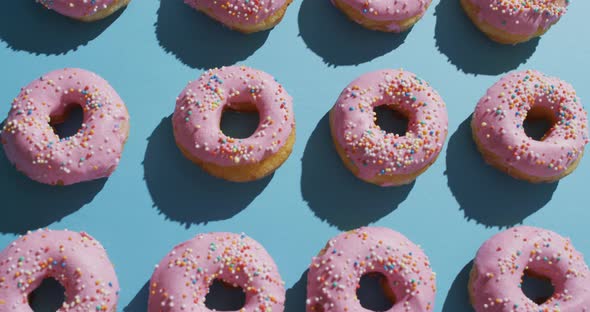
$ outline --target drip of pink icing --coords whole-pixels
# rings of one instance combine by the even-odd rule
[[[207,12],[216,20],[226,25],[255,25],[264,21],[275,14],[286,5],[288,0],[250,0],[246,1],[242,0],[184,0],[186,4],[198,10]]]
[[[213,281],[217,279],[229,284],[239,286],[244,290],[246,297],[245,305],[240,311],[246,312],[265,311],[282,312],[284,308],[285,296],[284,284],[280,276],[276,265],[271,257],[259,243],[247,236],[229,233],[211,233],[198,235],[194,238],[175,247],[160,263],[153,274],[150,284],[150,294],[148,312],[201,311],[211,311],[205,307],[205,298]]]
[[[375,0],[371,1],[363,0],[339,0],[353,8],[366,18],[378,22],[391,22],[390,30],[395,31],[399,31],[400,29],[398,23],[414,17],[423,15],[427,9],[431,2],[431,0],[398,0],[394,1],[388,0]],[[331,0],[334,5],[335,0]],[[326,0],[317,0],[321,2]]]
[[[363,275],[371,273],[379,273],[386,277],[388,286],[395,296],[395,305],[387,312],[418,311],[432,311],[435,303],[436,285],[436,279],[428,258],[421,249],[401,234],[387,228],[375,227],[365,227],[341,234],[330,240],[321,254],[313,259],[309,269],[307,289],[307,312],[330,311],[368,311],[361,307],[356,295],[360,279]]]
[[[590,272],[584,260],[583,255],[576,251],[569,240],[553,232],[543,229],[525,226],[520,226],[500,233],[485,242],[479,250],[475,259],[476,277],[471,283],[471,292],[475,311],[480,312],[526,312],[549,311],[590,311]],[[538,305],[525,296],[520,287],[522,278],[525,270],[550,279],[555,289],[553,296],[545,304]]]
[[[63,69],[49,73],[34,81],[22,89],[20,94],[14,100],[10,111],[1,133],[2,141],[7,158],[21,171],[31,178],[42,183],[55,184],[60,180],[65,185],[107,177],[118,165],[126,137],[129,118],[125,105],[113,88],[103,79],[91,72],[80,69]],[[68,138],[59,138],[50,125],[50,116],[62,115],[73,104],[79,104],[85,112],[81,129],[74,135]]]
[[[476,130],[475,134],[486,152],[490,152],[502,160],[509,166],[527,175],[537,177],[553,177],[564,173],[582,154],[586,145],[589,141],[587,114],[571,85],[556,78],[550,77],[536,71],[530,70],[508,74],[490,88],[487,93],[478,103],[473,116],[473,125]],[[523,123],[531,107],[537,107],[549,110],[556,117],[557,122],[546,136],[543,141],[537,141],[527,136],[523,128]]]
[[[16,240],[0,253],[0,311],[33,312],[28,303],[28,295],[33,291],[47,278],[53,278],[60,282],[65,289],[65,301],[59,312],[103,311],[110,312],[115,312],[118,300],[119,286],[116,274],[106,252],[100,243],[89,235],[83,232],[40,230],[28,234]]]
[[[508,33],[520,35],[531,35],[536,33],[540,30],[545,30],[557,22],[566,12],[570,0],[470,0],[479,10],[478,18],[486,22],[496,28]]]
[[[356,79],[343,91],[332,110],[333,117],[332,130],[336,140],[345,151],[348,157],[357,166],[360,178],[371,179],[380,175],[399,175],[412,174],[425,168],[438,156],[446,139],[448,124],[448,118],[445,104],[439,95],[429,84],[412,73],[400,70],[382,70],[364,75]],[[375,115],[374,108],[383,105],[391,105],[409,117],[408,132],[403,136],[383,131],[374,122]]]
[[[275,79],[267,73],[246,67],[233,66],[209,70],[198,79],[187,86],[178,97],[175,111],[173,117],[174,132],[177,143],[186,151],[206,162],[222,166],[228,166],[260,162],[275,153],[284,145],[294,129],[295,123],[291,97]],[[259,113],[260,123],[256,131],[251,137],[243,139],[236,139],[226,136],[220,129],[220,121],[224,109],[230,108],[235,104],[251,103],[255,105]]]
[[[55,11],[63,15],[74,18],[81,18],[91,16],[121,0],[34,0],[40,3],[47,8]]]

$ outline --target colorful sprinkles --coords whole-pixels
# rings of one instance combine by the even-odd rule
[[[246,294],[246,305],[239,311],[248,312],[263,312],[282,311],[285,300],[285,291],[284,284],[272,259],[260,244],[243,234],[221,233],[201,234],[190,240],[175,247],[160,263],[156,268],[150,283],[149,312],[182,311],[209,311],[205,305],[205,298],[209,291],[209,287],[215,280],[219,280],[230,285],[239,286]]]
[[[374,273],[382,274],[386,279],[387,285],[395,300],[392,311],[433,311],[436,291],[436,276],[433,272],[428,259],[421,249],[402,235],[387,228],[371,227],[365,227],[341,234],[330,240],[324,249],[313,259],[309,269],[307,291],[307,312],[348,311],[366,311],[361,306],[356,295],[360,280],[363,275]]]
[[[573,246],[570,240],[550,231],[533,227],[521,226],[500,233],[488,240],[480,249],[476,257],[470,284],[470,291],[475,310],[479,312],[487,311],[510,312],[547,312],[588,311],[590,307],[590,298],[588,291],[590,284],[590,272],[582,256]],[[532,274],[550,279],[555,288],[555,292],[548,300],[541,304],[537,304],[524,295],[521,289],[522,279],[525,274]]]
[[[358,168],[360,177],[370,179],[376,176],[391,176],[412,174],[425,169],[434,161],[440,152],[446,139],[448,119],[445,104],[437,93],[432,89],[428,83],[411,73],[401,70],[385,70],[364,75],[353,82],[344,90],[333,109],[332,129],[337,141],[345,152],[347,158]],[[387,105],[407,116],[409,120],[408,129],[404,135],[384,132],[375,122],[376,118],[374,107]]]
[[[96,179],[108,176],[117,165],[128,133],[129,119],[126,107],[115,91],[103,79],[92,73],[79,69],[64,69],[49,73],[23,88],[18,96],[13,100],[11,110],[7,119],[0,132],[7,157],[22,171],[33,179],[46,184],[69,184]],[[66,115],[72,105],[80,105],[84,112],[83,123],[77,133],[69,137],[61,138],[54,132],[52,125],[52,116],[60,119]]]
[[[270,75],[250,68],[233,66],[210,70],[201,76],[197,81],[191,82],[178,98],[175,112],[173,118],[175,134],[178,144],[197,158],[207,162],[222,166],[231,166],[257,163],[276,153],[285,143],[294,130],[295,124],[291,98],[279,83]],[[251,137],[244,139],[238,139],[226,136],[220,129],[220,120],[225,109],[243,110],[245,105],[255,107],[260,117],[260,123],[255,133]]]
[[[67,297],[59,311],[68,312],[82,312],[95,311],[115,312],[119,293],[118,281],[113,268],[104,249],[100,243],[84,232],[79,232],[40,230],[35,232],[30,232],[14,241],[4,250],[0,254],[0,311],[30,311],[28,295],[33,291],[47,278],[53,278],[62,284],[66,291]]]

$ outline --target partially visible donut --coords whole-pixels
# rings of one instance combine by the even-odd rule
[[[184,155],[213,176],[236,182],[244,182],[260,179],[271,174],[285,162],[291,153],[295,139],[295,122],[292,98],[281,85],[270,75],[264,72],[243,66],[232,66],[208,70],[198,79],[190,83],[177,98],[176,107],[172,118],[175,139],[178,146]],[[240,139],[227,136],[220,129],[221,116],[225,110],[244,111],[258,111],[260,121],[256,131],[248,138]]]
[[[469,293],[475,312],[527,312],[550,311],[590,311],[590,271],[584,260],[583,255],[577,251],[569,240],[551,231],[527,226],[519,226],[497,234],[484,243],[477,253],[471,273],[469,285]],[[555,292],[548,300],[541,304],[535,303],[524,294],[521,288],[522,280],[525,274],[546,278],[550,280],[554,287]]]
[[[150,283],[150,292],[148,312],[188,312],[193,311],[203,312],[210,311],[205,304],[205,299],[213,282],[217,280],[232,286],[240,287],[245,293],[246,299],[244,307],[239,310],[245,312],[260,312],[265,311],[280,312],[284,311],[285,295],[285,288],[277,267],[272,258],[260,244],[251,238],[242,234],[222,233],[198,234],[192,239],[177,246],[162,260],[153,273]]]
[[[469,17],[479,29],[491,39],[502,44],[516,44],[528,41],[534,38],[541,36],[550,29],[550,27],[557,23],[566,12],[570,0],[460,0],[463,8]]]
[[[419,311],[433,311],[435,302],[436,286],[436,278],[433,272],[428,258],[421,249],[401,234],[387,228],[375,227],[365,227],[334,236],[313,260],[309,268],[307,290],[307,312],[321,312],[368,311],[361,306],[356,294],[362,275],[377,273],[385,277],[384,288],[394,302],[393,307],[386,312]]]
[[[247,34],[267,30],[276,26],[283,18],[289,5],[292,3],[292,0],[225,0],[221,1],[215,0],[184,0],[186,4],[200,11],[231,29],[233,29]]]
[[[388,0],[374,0],[370,1],[364,0],[331,0],[333,4],[352,20],[361,25],[369,29],[387,32],[394,32],[399,33],[407,30],[420,20],[427,10],[431,3],[431,0],[398,0],[394,1]],[[319,1],[327,1],[325,0],[316,0]]]
[[[439,94],[425,81],[411,72],[400,70],[381,70],[363,75],[355,80],[344,89],[330,113],[331,130],[335,146],[345,165],[356,176],[364,181],[382,186],[395,186],[411,183],[434,163],[441,151],[447,137],[448,121],[446,106]],[[380,106],[387,106],[406,116],[409,122],[407,132],[403,135],[385,132],[375,122],[376,117],[374,109]]]
[[[34,81],[22,89],[20,93],[13,101],[12,106],[1,132],[1,142],[7,157],[17,168],[33,180],[50,185],[66,185],[108,177],[117,168],[129,130],[129,116],[125,105],[114,89],[103,79],[94,73],[80,69],[67,68],[49,73]],[[65,118],[74,104],[82,107],[84,114],[82,126],[75,135],[67,138],[61,138],[53,131],[52,124]]]
[[[44,279],[51,278],[56,280],[64,287],[66,300],[58,311],[63,312],[116,312],[119,293],[119,284],[113,267],[102,245],[88,234],[81,232],[41,230],[30,232],[14,241],[0,253],[0,311],[23,312],[34,312],[29,305],[29,295],[41,284]]]
[[[587,113],[573,87],[569,84],[557,78],[547,76],[537,71],[528,70],[508,74],[490,88],[478,103],[472,118],[472,128],[475,141],[484,158],[488,163],[514,177],[531,182],[554,182],[573,172],[582,158],[585,147],[589,141]],[[528,136],[523,128],[526,117],[548,119],[554,124],[546,135],[539,141]]]
[[[53,10],[63,15],[86,22],[93,22],[107,17],[124,7],[132,0],[36,0],[48,9]]]

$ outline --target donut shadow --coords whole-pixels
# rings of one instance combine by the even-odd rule
[[[320,121],[313,132],[306,146],[302,160],[302,171],[301,186],[302,196],[317,217],[342,230],[351,230],[377,221],[392,212],[406,199],[414,184],[397,187],[381,187],[367,183],[355,177],[343,164],[334,147],[330,130],[328,112]]]
[[[470,273],[473,265],[473,261],[471,261],[464,266],[453,282],[450,288],[442,308],[442,312],[475,312],[470,302],[469,295],[468,285],[470,277]]]
[[[435,9],[436,21],[435,32],[436,46],[441,53],[447,56],[449,62],[465,73],[470,74],[496,75],[508,72],[515,69],[520,65],[525,63],[535,51],[540,38],[516,45],[502,45],[491,40],[474,25],[462,8],[459,0],[441,0]]]
[[[478,150],[472,138],[471,123],[471,116],[460,125],[455,133],[450,137],[446,158],[448,186],[464,213],[466,219],[475,221],[489,227],[509,227],[521,223],[526,218],[545,206],[551,199],[559,183],[535,184],[515,179],[487,164]]]
[[[55,55],[64,54],[88,43],[97,37],[109,27],[123,12],[126,8],[121,9],[105,19],[90,23],[78,21],[46,9],[40,4],[35,1],[3,1],[0,13],[0,40],[6,42],[9,48],[16,51],[24,51],[38,55]]]
[[[322,58],[325,63],[332,66],[357,65],[368,62],[380,56],[387,54],[402,45],[411,30],[399,34],[374,31],[365,28],[350,20],[327,0],[303,0],[299,13],[298,20],[300,36],[310,50]]]
[[[28,231],[48,226],[75,212],[85,205],[91,202],[96,195],[103,187],[106,182],[107,178],[65,186],[51,186],[36,182],[19,172],[15,168],[6,157],[4,149],[0,147],[0,196],[3,202],[3,216],[0,220],[0,233],[23,234]]]
[[[148,139],[148,144],[143,163],[144,169],[144,178],[155,207],[170,220],[180,223],[188,228],[194,224],[205,224],[212,221],[226,220],[237,214],[249,205],[265,188],[272,178],[272,175],[261,180],[245,183],[235,183],[212,177],[191,161],[184,157],[175,143],[171,116],[163,119]]]
[[[139,291],[126,307],[122,308],[124,312],[144,312],[148,311],[149,288],[149,283],[150,285],[149,279],[142,287]]]
[[[173,55],[184,64],[193,68],[206,69],[228,65],[232,65],[247,58],[263,45],[269,34],[270,30],[247,35],[234,31],[183,3],[183,0],[161,0],[156,25],[156,35],[160,45],[166,52]]]
[[[287,290],[286,295],[286,299],[284,312],[301,312],[306,311],[307,289],[307,280],[308,270],[306,270],[299,279],[292,287]]]

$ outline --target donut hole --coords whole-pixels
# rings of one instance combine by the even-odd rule
[[[31,309],[36,312],[54,312],[58,310],[62,307],[65,300],[65,290],[63,286],[56,280],[52,278],[45,278],[42,282],[29,296],[28,298]]]
[[[387,279],[382,273],[367,273],[362,276],[359,283],[356,294],[361,306],[367,310],[376,311],[386,311],[392,308],[395,303],[395,297],[388,284]]]
[[[529,271],[525,271],[522,280],[521,288],[524,294],[531,300],[537,304],[541,304],[545,303],[548,299],[552,297],[555,291],[550,279],[543,276],[534,273]]]
[[[61,139],[65,139],[75,135],[79,131],[82,126],[84,117],[84,113],[82,108],[80,105],[72,103],[73,104],[68,105],[62,114],[58,115],[54,115],[50,116],[50,124],[53,129],[55,134]]]
[[[395,134],[400,136],[404,136],[408,130],[409,120],[406,114],[398,110],[392,105],[382,105],[374,108],[375,119],[375,123],[379,128],[387,133]]]
[[[557,122],[557,119],[554,114],[550,110],[543,107],[537,106],[533,106],[529,111],[523,123],[523,127],[525,132],[527,136],[537,141],[543,141],[550,132]]]
[[[205,299],[205,305],[209,310],[218,311],[237,311],[241,309],[245,306],[246,296],[244,290],[240,287],[231,285],[219,279],[215,279],[211,285],[208,293]]]
[[[224,110],[221,118],[220,127],[221,131],[227,136],[232,138],[241,139],[247,138],[253,135],[257,129],[260,122],[260,117],[255,105],[250,103],[238,103],[229,105],[229,107]]]

